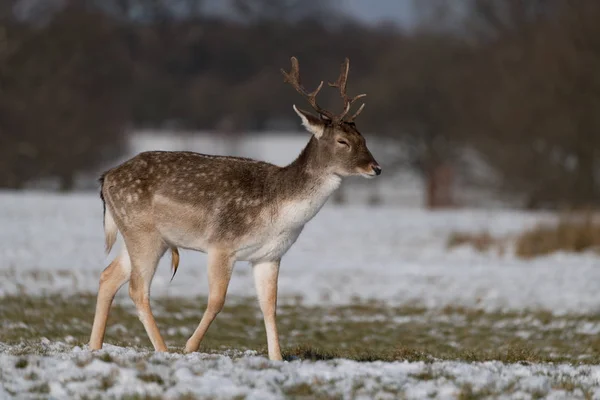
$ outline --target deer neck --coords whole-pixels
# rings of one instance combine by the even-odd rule
[[[342,179],[336,174],[331,171],[328,156],[320,154],[318,140],[313,135],[308,143],[298,157],[290,164],[282,169],[289,182],[293,182],[294,186],[309,192],[323,185],[328,185],[332,182],[337,182],[338,186]],[[335,190],[336,187],[331,190]]]
[[[285,200],[282,204],[284,214],[288,214],[299,223],[305,223],[315,215],[325,203],[329,197],[339,186],[341,182],[341,177],[332,172],[324,155],[320,154],[317,140],[313,136],[300,155],[290,164],[281,170],[283,180],[286,184],[286,191]]]

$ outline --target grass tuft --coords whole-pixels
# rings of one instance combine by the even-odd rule
[[[557,251],[574,252],[580,252],[592,249],[600,250],[600,221],[590,213],[584,214],[566,214],[562,216],[556,224],[540,224],[532,229],[523,233],[518,237],[516,245],[516,252],[518,256],[525,258],[530,258],[550,254]]]
[[[42,384],[32,386],[29,390],[29,392],[33,393],[37,393],[46,394],[50,393],[50,388],[48,384],[49,383],[43,382],[45,383],[40,383]]]
[[[512,345],[505,349],[494,353],[491,355],[490,359],[500,361],[506,363],[519,363],[524,364],[548,361],[536,351],[534,349],[520,345]]]
[[[337,358],[337,355],[332,351],[328,351],[314,347],[306,345],[300,345],[287,351],[283,354],[283,358],[288,361],[297,358],[314,361],[323,360],[331,360]]]
[[[40,378],[38,374],[36,372],[32,371],[28,373],[23,377],[27,380],[29,380],[34,381],[39,379]]]
[[[283,356],[284,360],[291,360],[298,359],[315,361],[319,361],[337,359],[348,359],[359,362],[390,361],[431,361],[435,358],[425,352],[411,348],[402,347],[387,349],[368,349],[364,347],[340,348],[326,350],[321,348],[307,345],[301,345],[285,352]]]
[[[28,360],[24,358],[20,358],[15,364],[15,367],[18,369],[23,369],[27,367],[28,365]]]
[[[98,357],[101,361],[109,363],[113,363],[114,361],[113,357],[108,353],[104,352],[106,353],[104,353]]]
[[[463,232],[452,232],[449,237],[446,244],[449,249],[465,245],[469,245],[478,251],[483,252],[489,251],[493,247],[498,247],[501,252],[503,251],[502,240],[495,238],[488,232],[471,233]]]
[[[308,399],[311,398],[315,398],[316,394],[313,387],[307,383],[302,383],[287,387],[283,390],[287,396],[294,398],[304,398]]]
[[[457,397],[458,400],[473,400],[478,399],[478,397],[475,393],[471,384],[467,383],[462,386],[460,391]]]
[[[457,397],[460,400],[477,400],[485,398],[489,398],[495,394],[493,389],[487,386],[482,388],[476,391],[470,383],[467,383],[462,385]]]
[[[138,379],[139,379],[145,382],[154,382],[162,386],[164,385],[164,380],[158,374],[150,373],[141,373],[143,374],[138,374]]]
[[[113,370],[109,375],[103,376],[101,377],[100,384],[100,388],[102,391],[106,391],[115,385],[117,381],[118,375],[119,374],[118,370]]]
[[[437,379],[438,375],[434,374],[430,367],[420,372],[414,374],[410,374],[411,377],[418,380],[426,381],[433,380]]]

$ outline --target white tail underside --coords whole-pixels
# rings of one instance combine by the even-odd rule
[[[109,207],[106,207],[104,217],[105,242],[106,253],[109,254],[117,238],[118,228],[113,217]]]

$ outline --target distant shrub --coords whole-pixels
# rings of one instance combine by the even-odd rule
[[[499,244],[497,239],[493,237],[487,232],[472,233],[460,232],[452,232],[447,241],[447,248],[453,248],[465,245],[470,245],[480,252],[484,252],[489,250],[493,246]]]
[[[517,238],[515,251],[518,256],[525,258],[530,258],[538,256],[545,255],[558,251],[575,252],[580,252],[588,250],[600,250],[600,220],[596,218],[590,212],[585,214],[567,214],[562,216],[556,224],[541,224],[530,230],[524,232]]]

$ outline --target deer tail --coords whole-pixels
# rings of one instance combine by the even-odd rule
[[[180,259],[180,257],[179,252],[177,247],[171,247],[171,254],[172,256],[171,261],[171,265],[173,273],[171,280],[172,281],[177,271]]]

